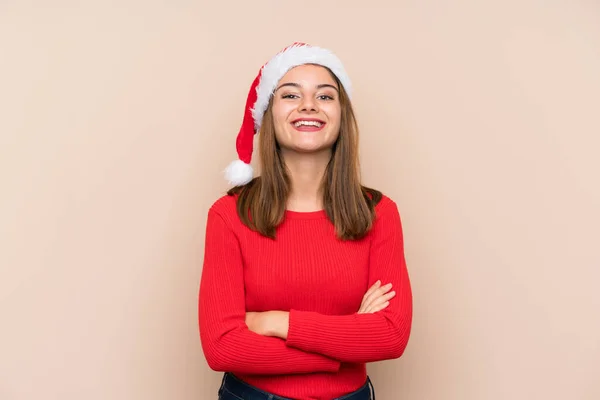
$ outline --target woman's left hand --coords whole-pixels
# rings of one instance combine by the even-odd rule
[[[265,312],[246,312],[245,322],[251,332],[252,331],[263,336],[267,336],[278,337],[286,340],[289,326],[289,313],[284,311],[267,311]]]

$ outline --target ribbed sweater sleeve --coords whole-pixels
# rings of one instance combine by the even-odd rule
[[[340,366],[340,362],[319,354],[310,353],[302,350],[287,347],[284,340],[278,338],[262,336],[250,331],[245,323],[245,295],[242,257],[238,239],[225,217],[212,207],[208,214],[206,231],[204,261],[200,286],[199,303],[199,322],[201,343],[205,357],[211,369],[218,371],[246,374],[276,375],[321,372],[337,372]]]
[[[292,309],[289,316],[289,329],[286,343],[288,347],[321,354],[345,362],[363,363],[398,358],[403,354],[410,335],[412,319],[412,294],[404,255],[403,236],[400,216],[396,204],[387,198],[385,204],[381,204],[372,232],[372,238],[369,259],[369,287],[380,279],[383,285],[391,282],[396,293],[388,307],[379,312],[371,314],[331,315]]]

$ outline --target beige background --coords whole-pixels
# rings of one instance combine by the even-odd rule
[[[600,167],[600,2],[567,0],[331,2],[133,1],[3,1],[0,5],[0,399],[183,400],[214,399],[221,374],[210,371],[201,353],[196,316],[206,209],[227,187],[220,172],[234,156],[234,142],[248,88],[261,64],[295,39],[331,48],[343,59],[354,82],[365,183],[384,191],[398,202],[405,224],[406,252],[414,288],[415,314],[413,336],[402,359],[369,365],[380,400],[413,400],[600,399],[600,258],[595,247],[599,239]]]

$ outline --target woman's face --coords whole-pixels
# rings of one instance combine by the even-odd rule
[[[272,110],[276,139],[282,149],[305,153],[312,152],[317,152],[331,148],[337,139],[340,131],[341,109],[337,84],[327,69],[316,65],[300,65],[287,72],[279,82],[273,96]]]

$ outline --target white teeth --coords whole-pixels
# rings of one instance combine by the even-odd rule
[[[295,126],[298,127],[303,125],[306,126],[312,126],[321,127],[322,125],[322,123],[315,121],[299,121],[295,123]]]

